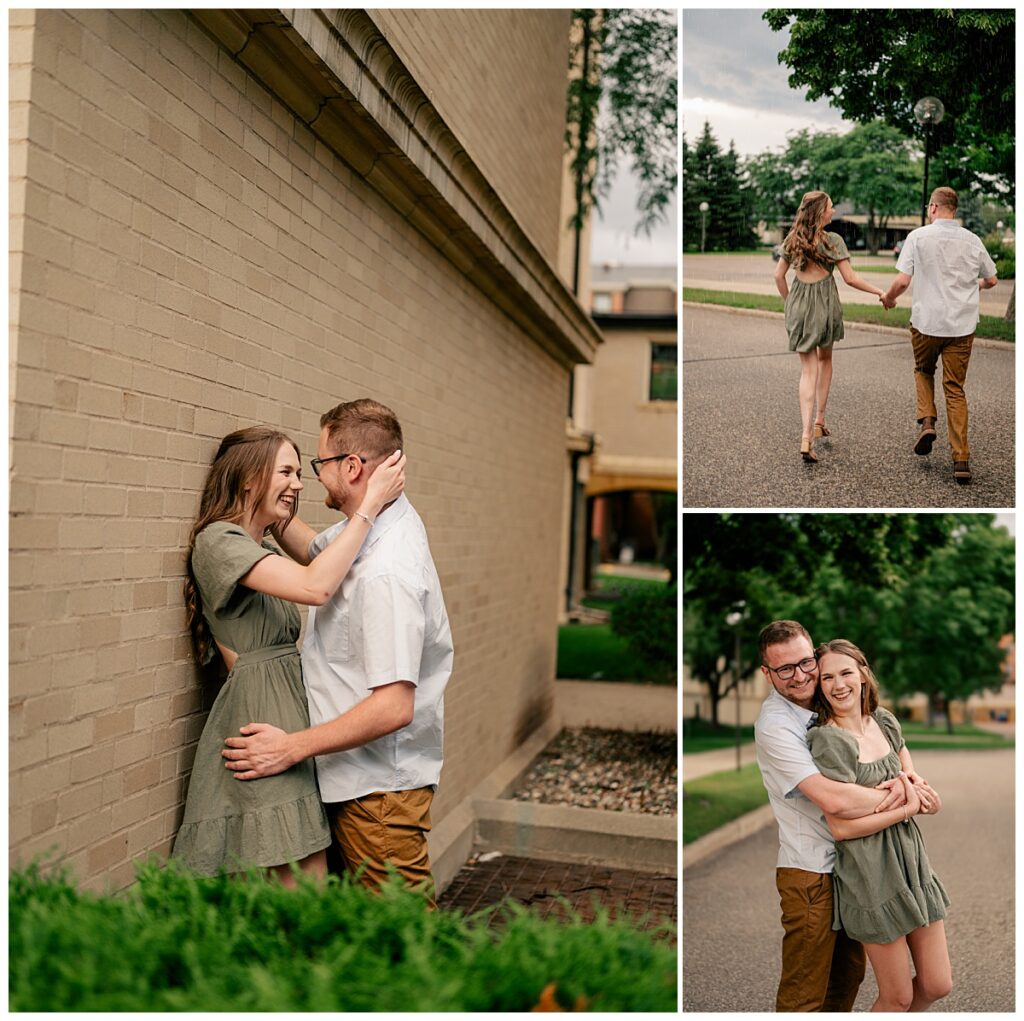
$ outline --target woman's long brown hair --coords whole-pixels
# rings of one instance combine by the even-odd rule
[[[211,464],[201,496],[199,512],[190,533],[186,558],[186,575],[184,586],[187,625],[191,634],[196,660],[202,666],[208,662],[210,653],[216,646],[202,611],[202,601],[192,565],[192,558],[196,537],[210,524],[217,521],[242,522],[249,509],[258,505],[266,496],[279,450],[283,443],[290,443],[299,457],[299,448],[286,434],[268,427],[256,426],[239,430],[224,437]],[[298,509],[296,500],[291,515]]]
[[[843,639],[835,639],[818,646],[815,650],[815,655],[819,663],[819,680],[810,709],[818,714],[816,724],[820,726],[829,723],[834,717],[833,709],[821,690],[820,677],[820,663],[822,656],[828,653],[843,655],[851,658],[856,662],[862,679],[861,700],[861,710],[864,717],[870,716],[879,705],[879,689],[877,681],[862,651],[850,641]]]
[[[826,239],[823,220],[829,197],[824,191],[810,191],[803,196],[792,227],[783,242],[783,257],[798,271],[803,269],[807,261],[820,263],[819,247],[824,243],[826,250],[832,250]]]

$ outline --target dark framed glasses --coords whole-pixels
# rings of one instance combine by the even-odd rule
[[[363,464],[367,463],[367,459],[363,456],[351,453],[345,453],[324,459],[316,458],[311,459],[311,466],[316,477],[319,478],[322,466],[331,462],[343,460],[349,457],[354,456],[358,457]]]

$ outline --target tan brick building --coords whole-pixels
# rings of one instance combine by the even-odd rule
[[[472,840],[471,793],[551,712],[568,472],[566,421],[571,367],[592,358],[601,337],[556,273],[562,241],[562,153],[569,11],[296,11],[40,10],[11,12],[10,851],[15,862],[55,848],[87,885],[119,887],[131,881],[135,860],[168,851],[179,821],[192,758],[209,700],[189,656],[181,602],[182,552],[206,468],[221,435],[252,422],[280,426],[311,455],[321,412],[338,401],[369,394],[394,407],[405,427],[410,462],[408,492],[428,527],[457,646],[446,706],[446,764],[435,809],[435,848],[442,883]],[[302,513],[318,528],[331,522],[309,472]]]
[[[594,435],[594,454],[587,460],[585,489],[591,567],[594,562],[659,560],[665,551],[666,530],[675,530],[677,522],[678,420],[678,310],[675,266],[594,265],[589,272],[589,306],[604,340],[592,364],[575,368],[578,422]]]

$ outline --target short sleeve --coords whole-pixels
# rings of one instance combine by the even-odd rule
[[[350,613],[351,639],[354,645],[353,652],[363,664],[367,687],[372,688],[400,681],[408,681],[418,686],[426,626],[424,594],[406,581],[393,575],[381,575],[362,579],[352,597]]]
[[[912,231],[904,241],[904,245],[897,260],[896,269],[899,272],[912,277],[914,273],[914,255],[916,242]]]
[[[253,591],[237,584],[256,563],[274,552],[271,548],[256,543],[241,526],[227,522],[215,522],[203,530],[196,538],[192,558],[192,565],[204,604],[204,608],[213,614],[230,619],[239,616]]]
[[[893,714],[880,706],[874,713],[874,718],[897,755],[905,745],[900,724]]]
[[[833,232],[827,232],[827,239],[832,255],[833,261],[837,263],[841,261],[850,259],[850,254],[846,244],[841,235]]]
[[[814,727],[809,731],[808,740],[811,755],[821,773],[828,778],[842,782],[856,782],[858,751],[855,740],[838,728],[826,725]]]
[[[764,726],[760,720],[755,727],[757,756],[766,788],[782,798],[794,796],[798,791],[799,783],[819,772],[809,752],[805,738],[794,729],[784,726]]]
[[[978,238],[978,243],[980,248],[979,257],[979,276],[986,279],[990,278],[997,275],[997,270],[993,260],[982,242]]]

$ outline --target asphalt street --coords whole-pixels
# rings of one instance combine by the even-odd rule
[[[938,439],[929,457],[918,457],[911,452],[917,434],[912,356],[908,332],[879,331],[848,323],[845,338],[836,345],[832,388],[825,418],[834,436],[817,442],[818,464],[804,463],[799,454],[801,426],[798,404],[799,359],[788,350],[782,315],[685,304],[683,310],[683,507],[837,507],[852,508],[889,507],[1010,508],[1015,504],[1014,403],[1015,353],[1011,345],[975,342],[967,379],[973,485],[960,486],[953,480],[941,387],[941,364],[937,372]]]
[[[914,754],[915,767],[939,792],[944,802],[941,813],[920,823],[931,865],[943,883],[952,902],[945,923],[953,974],[953,993],[930,1009],[935,1012],[1010,1012],[1014,1010],[1014,753],[1012,749],[995,751],[922,751]],[[774,874],[778,846],[776,828],[773,824],[688,870],[684,862],[682,941],[683,945],[683,1011],[726,1012],[773,1011],[781,961],[782,930]],[[868,1011],[878,992],[869,966],[854,1009]]]

